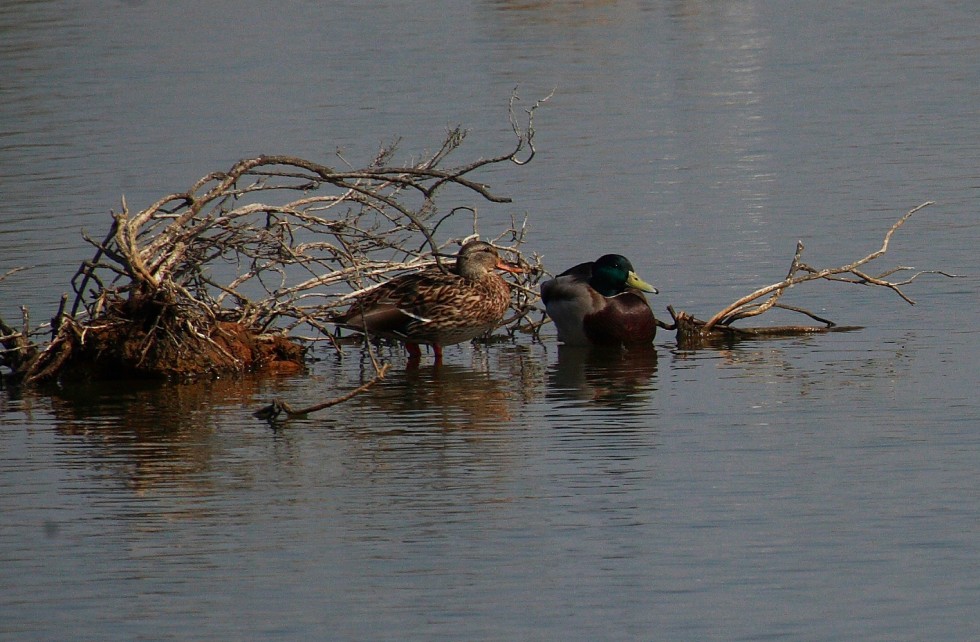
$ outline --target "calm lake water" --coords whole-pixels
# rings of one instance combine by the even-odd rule
[[[811,266],[841,266],[876,250],[890,224],[921,201],[937,201],[902,228],[872,273],[902,264],[966,275],[958,280],[929,275],[906,287],[914,308],[886,290],[827,285],[795,290],[786,298],[862,331],[685,352],[664,332],[655,353],[619,360],[559,348],[554,337],[447,349],[444,367],[405,371],[402,350],[382,352],[395,366],[387,381],[345,404],[274,429],[250,415],[275,397],[306,406],[357,386],[370,367],[356,350],[339,359],[324,347],[303,376],[230,378],[196,385],[74,385],[43,393],[0,390],[0,639],[673,640],[972,640],[980,638],[980,441],[978,297],[980,206],[980,4],[967,1],[839,2],[699,1],[264,3],[22,1],[0,5],[0,271],[29,266],[0,283],[0,317],[19,323],[22,303],[36,322],[50,317],[79,261],[91,255],[79,232],[102,235],[123,194],[133,211],[253,153],[285,153],[333,164],[338,150],[355,166],[367,165],[380,143],[400,137],[402,160],[437,146],[449,126],[471,129],[458,162],[510,149],[507,100],[516,86],[526,106],[556,90],[536,118],[538,155],[528,167],[495,168],[478,177],[515,200],[506,206],[478,202],[484,234],[528,213],[532,248],[553,272],[606,252],[624,253],[661,292],[654,302],[706,316],[754,288],[782,279],[799,238]]]

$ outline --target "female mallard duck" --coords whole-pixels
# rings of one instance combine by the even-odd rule
[[[626,345],[652,342],[656,334],[657,322],[643,292],[657,293],[656,289],[639,278],[629,260],[620,255],[611,254],[602,256],[594,262],[583,263],[569,269],[541,285],[541,297],[547,312],[557,327],[559,340],[570,345]]]
[[[448,272],[435,268],[396,277],[359,296],[348,310],[332,319],[334,323],[371,335],[399,340],[405,343],[410,356],[415,360],[421,356],[419,344],[432,345],[437,363],[442,359],[442,346],[460,343],[477,337],[495,328],[504,316],[511,300],[509,286],[499,275],[493,272],[495,268],[511,272],[522,272],[518,268],[504,262],[491,244],[480,241],[471,241],[462,246],[457,255],[454,268]]]

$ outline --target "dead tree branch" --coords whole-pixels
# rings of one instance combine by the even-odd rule
[[[854,329],[838,327],[834,322],[822,318],[803,308],[784,305],[777,301],[789,288],[819,279],[867,286],[884,287],[890,289],[907,302],[914,305],[914,301],[902,291],[901,287],[907,285],[923,274],[938,274],[952,278],[957,276],[937,270],[921,270],[902,281],[892,281],[887,278],[899,272],[914,271],[911,267],[896,267],[874,276],[867,274],[862,267],[887,253],[893,235],[912,216],[934,202],[930,201],[916,206],[896,221],[886,233],[879,248],[860,259],[839,267],[816,269],[803,262],[802,257],[805,248],[802,241],[798,242],[787,276],[779,282],[760,288],[730,304],[704,322],[686,313],[667,308],[674,320],[680,343],[695,345],[713,337],[781,336]],[[783,326],[759,328],[737,328],[731,325],[736,321],[761,315],[773,308],[789,310],[805,315],[825,325],[822,326]]]

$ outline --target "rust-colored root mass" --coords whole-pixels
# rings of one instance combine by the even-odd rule
[[[116,318],[104,323],[93,323],[81,328],[72,328],[62,334],[63,341],[53,347],[55,352],[48,356],[49,363],[35,369],[36,380],[45,380],[47,370],[53,375],[74,378],[108,379],[121,377],[191,379],[252,371],[295,372],[303,367],[304,347],[282,336],[258,334],[239,323],[219,321],[202,328],[199,324],[183,323],[154,324],[149,327],[131,318]]]

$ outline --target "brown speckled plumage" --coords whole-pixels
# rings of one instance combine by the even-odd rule
[[[510,303],[510,289],[506,282],[492,270],[496,268],[514,272],[518,270],[502,261],[493,245],[479,241],[471,241],[460,248],[453,272],[444,272],[436,268],[397,277],[364,294],[345,312],[332,319],[335,323],[361,332],[405,342],[411,355],[416,358],[419,354],[418,344],[432,345],[437,359],[441,358],[441,347],[473,339],[495,328],[503,317]]]

